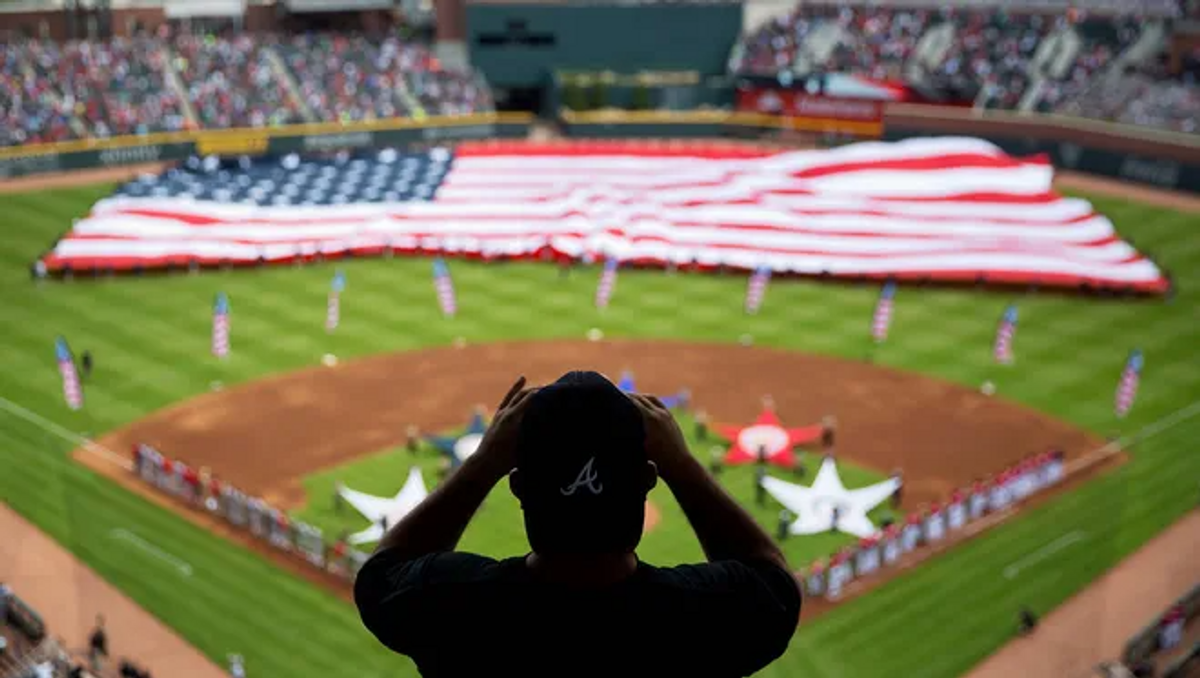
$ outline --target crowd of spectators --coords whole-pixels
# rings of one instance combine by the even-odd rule
[[[0,146],[176,131],[190,128],[267,127],[308,121],[347,122],[418,115],[457,115],[494,109],[488,86],[475,74],[444,71],[427,47],[392,37],[372,41],[360,36],[319,34],[283,38],[271,35],[225,34],[184,34],[150,35],[101,41],[56,42],[24,39],[0,41]]]
[[[477,111],[494,110],[494,103],[490,90],[482,79],[476,73],[439,70],[413,71],[407,75],[409,89],[419,102],[425,114],[447,116],[462,115]]]
[[[1064,16],[1047,16],[1036,14],[1008,14],[1002,11],[990,12],[963,12],[953,17],[956,27],[955,40],[932,75],[954,82],[979,84],[986,90],[988,107],[1012,109],[1019,103],[1030,80],[1028,73],[1029,65],[1039,44],[1052,31],[1063,27],[1067,20]]]
[[[909,9],[863,6],[805,6],[768,23],[744,37],[733,53],[730,65],[732,72],[773,75],[792,68],[808,37],[822,22],[836,23],[844,37],[825,59],[809,65],[815,70],[853,74],[878,80],[903,81],[905,66],[914,55],[921,38],[932,28],[948,20],[955,23],[955,37],[939,63],[926,73],[937,81],[960,84],[959,90],[987,87],[994,106],[1009,108],[1016,107],[1028,83],[1027,68],[1041,40],[1066,21],[1065,17],[1052,17],[1033,14],[1009,14],[1002,11],[969,11]]]
[[[896,81],[903,79],[903,66],[914,53],[921,36],[935,23],[936,13],[925,9],[896,9],[881,7],[864,7],[858,9],[842,8],[838,16],[838,22],[852,37],[851,44],[839,43],[828,60],[818,65],[822,70],[830,72],[854,72],[876,80]]]
[[[61,101],[52,95],[49,83],[26,77],[25,70],[27,55],[20,45],[14,43],[0,44],[0,145],[14,145],[63,140],[75,136],[70,126],[74,112],[63,109]]]
[[[1177,80],[1161,80],[1138,72],[1109,80],[1087,89],[1078,96],[1061,104],[1055,109],[1057,113],[1133,125],[1158,128],[1187,133],[1200,133],[1200,88]]]
[[[277,75],[264,48],[267,43],[247,33],[228,37],[183,34],[174,40],[175,66],[184,81],[189,100],[202,126],[215,128],[238,127],[264,127],[303,122],[300,105],[290,95],[282,81]]]
[[[765,23],[755,31],[744,36],[733,50],[729,65],[730,72],[738,74],[773,75],[791,68],[810,32],[821,22],[827,19],[829,15],[826,8],[807,5],[799,5],[786,15],[773,18]]]
[[[408,111],[399,95],[402,72],[426,68],[428,64],[428,52],[422,48],[390,38],[378,43],[371,42],[360,36],[351,36],[318,34],[295,36],[280,46],[279,51],[300,89],[300,97],[318,120],[350,122],[407,115]]]
[[[1046,111],[1077,93],[1140,35],[1139,23],[1131,18],[1081,19],[1060,14],[1013,13],[1002,10],[908,9],[867,6],[802,6],[769,22],[745,36],[734,50],[729,64],[732,72],[741,74],[774,75],[793,69],[808,37],[823,23],[837,24],[843,37],[826,58],[807,64],[812,70],[852,74],[878,80],[905,81],[905,66],[915,55],[919,42],[931,29],[947,21],[954,23],[954,38],[937,64],[923,70],[924,76],[957,92],[983,92],[985,106],[1012,110],[1018,106],[1032,81],[1030,70],[1036,51],[1046,37],[1072,24],[1084,42],[1064,78],[1051,78],[1042,88]]]
[[[6,145],[89,137],[105,138],[111,136],[183,129],[186,121],[180,99],[164,82],[164,58],[160,43],[149,38],[117,38],[110,41],[75,41],[61,44],[47,41],[14,41],[5,43],[0,51],[0,111],[5,123],[0,133],[0,142]]]
[[[1100,20],[1086,20],[1076,25],[1077,31],[1084,41],[1075,60],[1063,78],[1048,80],[1043,86],[1037,106],[1041,112],[1052,111],[1063,102],[1078,96],[1091,85],[1093,78],[1104,71],[1116,58],[1136,41],[1140,34],[1138,20],[1129,17]]]

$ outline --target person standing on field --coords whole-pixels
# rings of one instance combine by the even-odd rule
[[[624,393],[596,372],[570,372],[551,385],[530,389],[521,377],[505,396],[477,451],[422,503],[388,531],[357,577],[354,596],[364,625],[388,648],[412,658],[423,676],[468,677],[486,676],[632,678],[668,676],[740,677],[755,673],[783,654],[796,628],[801,606],[801,591],[773,539],[718,485],[691,453],[671,412],[654,397]],[[705,551],[707,563],[662,568],[641,561],[636,553],[644,525],[646,496],[661,477],[673,492]],[[454,550],[477,507],[497,483],[506,478],[521,507],[531,552],[518,557],[499,560]],[[722,642],[696,642],[720,627]],[[467,619],[475,632],[463,633]]]
[[[92,672],[97,674],[101,674],[104,668],[105,663],[109,655],[108,650],[107,635],[105,629],[105,620],[103,615],[97,615],[95,625],[89,636],[89,662]]]

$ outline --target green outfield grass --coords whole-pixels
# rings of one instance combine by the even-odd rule
[[[310,502],[295,513],[297,517],[322,529],[328,538],[368,528],[367,521],[346,504],[338,511],[334,498],[336,484],[340,481],[350,488],[378,496],[393,496],[402,486],[413,466],[420,467],[427,486],[432,492],[442,454],[428,446],[422,446],[415,455],[402,448],[386,450],[306,477],[303,482]],[[460,548],[499,556],[520,554],[528,551],[519,504],[502,483],[489,496],[485,505],[464,534]],[[685,517],[665,486],[660,483],[651,493],[650,499],[659,510],[661,517],[656,528],[644,537],[639,550],[643,558],[654,563],[674,564],[703,558],[701,549],[691,533]],[[777,529],[779,505],[768,497],[765,506],[756,504],[753,466],[724,468],[719,481],[774,535]],[[799,567],[832,553],[839,547],[853,542],[855,538],[842,534],[822,534],[785,540],[782,546],[790,562]],[[886,479],[881,475],[841,460],[838,465],[840,476],[848,488],[861,487]],[[807,475],[800,479],[785,471],[772,470],[770,474],[792,482],[810,485],[820,462],[820,455],[801,453],[798,458]],[[691,449],[707,464],[705,453],[716,440],[703,445],[694,438],[694,423],[687,414],[677,414]],[[869,513],[875,522],[895,514],[885,505]]]
[[[609,337],[659,337],[731,342],[746,332],[759,344],[859,358],[868,350],[867,326],[878,288],[795,282],[773,282],[760,315],[748,319],[741,311],[744,278],[623,271],[610,310],[602,315],[592,308],[597,268],[560,280],[553,266],[451,263],[461,307],[459,319],[444,322],[437,311],[427,259],[347,262],[342,326],[332,338],[322,328],[332,266],[156,278],[32,283],[27,266],[107,187],[0,196],[0,304],[4,322],[0,348],[0,396],[71,431],[100,433],[209,388],[213,380],[231,384],[316,363],[327,351],[343,358],[447,344],[460,335],[473,343],[504,338],[582,338],[589,327],[601,327]],[[977,662],[1012,636],[1015,608],[1024,603],[1044,613],[1197,504],[1200,493],[1200,416],[1162,430],[1134,446],[1131,463],[855,600],[801,629],[790,652],[763,674],[771,676],[955,676]],[[1173,271],[1181,293],[1172,301],[1131,301],[959,290],[900,289],[890,340],[875,356],[881,364],[935,375],[974,387],[990,378],[1001,396],[1024,403],[1105,435],[1134,433],[1200,399],[1200,222],[1196,217],[1114,200],[1095,200],[1125,232]],[[243,652],[251,675],[312,678],[414,675],[363,631],[352,607],[69,462],[71,442],[5,411],[0,413],[0,496],[209,655],[221,661],[227,652]],[[97,358],[84,412],[71,414],[64,406],[51,343],[59,332]],[[1143,347],[1147,361],[1138,402],[1127,421],[1112,418],[1113,389],[1128,350]],[[233,309],[233,358],[220,364],[209,357],[210,306],[217,290],[229,293]],[[1014,299],[1022,305],[1014,368],[993,367],[989,349],[998,315]],[[124,529],[193,565],[191,577],[111,536]],[[1078,541],[1006,579],[1005,567],[1074,532]],[[674,530],[678,542],[654,547],[654,557],[699,553],[686,531]]]

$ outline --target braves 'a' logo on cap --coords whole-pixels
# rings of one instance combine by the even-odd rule
[[[598,474],[593,470],[594,457],[591,457],[582,468],[573,483],[566,487],[559,489],[563,496],[571,496],[581,487],[585,488],[595,495],[601,494],[603,488],[603,484],[599,482]]]

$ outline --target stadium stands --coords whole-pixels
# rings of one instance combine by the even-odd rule
[[[47,635],[45,626],[39,614],[0,581],[0,676],[15,678],[67,678],[73,665],[71,658],[61,642]]]
[[[828,4],[815,6],[806,3],[748,33],[734,49],[728,66],[733,74],[781,76],[819,72],[845,74],[877,81],[939,88],[974,100],[974,104],[991,108],[1050,111],[1189,132],[1197,131],[1195,81],[1200,69],[1200,50],[1183,58],[1184,77],[1173,81],[1160,72],[1108,88],[1097,84],[1098,78],[1119,75],[1110,71],[1144,64],[1144,55],[1130,64],[1120,62],[1150,30],[1162,26],[1135,16],[1016,12],[993,8],[889,8]]]
[[[1178,599],[1166,610],[1127,642],[1120,660],[1121,665],[1133,671],[1134,675],[1153,675],[1168,678],[1184,678],[1195,675],[1194,671],[1200,663],[1200,585],[1197,585]]]
[[[1142,74],[1133,74],[1094,84],[1077,97],[1058,106],[1055,111],[1060,113],[1134,125],[1153,127],[1188,133],[1200,133],[1200,88],[1177,81],[1161,81]]]
[[[1037,14],[1009,15],[1001,11],[964,13],[955,17],[955,38],[935,73],[950,79],[983,84],[990,104],[996,107],[1008,109],[1015,108],[1029,83],[1029,69],[1035,50],[1054,28],[1060,27],[1065,19]]]
[[[293,99],[276,74],[264,44],[254,37],[244,34],[229,38],[184,34],[173,43],[176,67],[186,83],[188,98],[203,126],[219,128],[232,127],[262,127],[303,122],[299,103]]]
[[[476,74],[444,71],[425,46],[391,38],[375,41],[359,36],[320,34],[296,36],[233,34],[227,36],[184,34],[59,43],[35,40],[16,40],[0,44],[0,146],[176,131],[193,128],[264,127],[312,121],[339,122],[427,115],[454,115],[493,110],[490,89]]]
[[[1117,56],[1133,45],[1140,33],[1137,22],[1129,18],[1120,18],[1112,20],[1089,19],[1076,24],[1075,29],[1082,41],[1078,54],[1070,68],[1066,70],[1064,77],[1048,81],[1040,94],[1037,108],[1044,112],[1053,111],[1060,104],[1081,95],[1099,74],[1112,63]]]
[[[428,68],[429,55],[426,50],[391,39],[374,44],[359,36],[302,35],[293,37],[278,48],[291,74],[298,84],[302,99],[318,120],[349,122],[409,115],[410,111],[401,98],[403,73]]]

